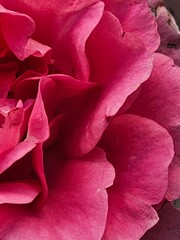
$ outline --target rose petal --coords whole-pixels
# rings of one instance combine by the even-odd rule
[[[0,68],[0,98],[6,98],[8,94],[8,92],[11,86],[13,80],[15,79],[15,75],[17,71],[18,67],[17,63],[13,62],[7,63],[2,63],[1,61]]]
[[[108,189],[109,205],[108,215],[106,229],[103,239],[108,240],[135,240],[140,238],[146,230],[153,226],[158,220],[157,214],[151,206],[160,202],[166,193],[168,180],[168,167],[172,160],[174,152],[172,139],[166,130],[156,123],[148,119],[133,115],[127,115],[125,114],[118,117],[113,120],[112,121],[103,135],[101,145],[105,150],[107,154],[107,158],[114,166],[116,173],[116,177],[113,186]]]
[[[28,2],[24,0],[20,0],[11,1],[5,0],[1,2],[4,6],[12,10],[22,12],[27,14],[33,18],[36,24],[36,28],[35,32],[33,36],[35,40],[44,44],[51,47],[53,51],[53,57],[55,61],[51,72],[57,72],[71,75],[71,76],[80,78],[82,80],[88,80],[89,71],[88,66],[88,62],[85,55],[85,42],[92,30],[96,25],[99,21],[102,15],[103,9],[103,2],[95,0],[84,1],[80,0],[76,1],[47,1],[39,1],[37,4],[37,1],[30,1]]]
[[[154,65],[152,73],[150,77],[146,82],[147,83],[142,84],[140,93],[138,97],[128,112],[146,117],[151,119],[158,123],[168,130],[174,140],[175,150],[176,155],[169,169],[170,173],[169,178],[169,186],[167,196],[168,200],[174,200],[180,196],[180,181],[178,181],[180,174],[180,133],[179,129],[180,121],[180,86],[179,82],[180,76],[180,71],[179,67],[175,66],[172,60],[168,57],[161,54],[155,54],[155,58]]]
[[[7,118],[6,116],[5,121],[0,129],[0,155],[5,152],[16,146],[19,142],[20,138],[20,133],[23,120],[24,116],[24,112],[22,108],[16,109],[14,109],[9,112]]]
[[[61,72],[68,75],[72,76],[80,80],[89,81],[89,66],[85,51],[85,44],[87,39],[92,31],[100,20],[103,14],[104,6],[103,2],[99,1],[99,2],[80,11],[74,14],[67,17],[63,20],[63,31],[59,34],[58,39],[58,46],[62,47],[55,47],[56,51],[54,54],[55,61],[54,66],[54,72]]]
[[[180,210],[176,209],[171,203],[166,203],[159,212],[159,215],[160,221],[141,238],[141,240],[171,240],[169,239],[175,240],[179,240],[180,238]]]
[[[34,31],[35,25],[34,27],[34,22],[29,16],[6,9],[1,5],[0,6],[1,30],[8,46],[11,50],[17,57],[18,58],[23,60],[22,58],[24,53],[24,49],[27,43],[28,39],[28,38]]]
[[[26,139],[22,142],[18,144],[13,148],[7,152],[1,154],[0,157],[0,175],[3,172],[8,168],[14,163],[20,159],[33,149],[36,145],[33,141],[30,141]]]
[[[108,123],[107,118],[114,115],[122,105],[129,94],[136,90],[142,82],[144,82],[149,76],[152,66],[152,56],[148,54],[139,39],[137,39],[134,35],[127,33],[122,36],[122,30],[118,19],[108,12],[105,12],[103,17],[98,25],[94,30],[87,42],[86,52],[90,63],[91,81],[100,83],[99,89],[96,88],[85,97],[79,105],[79,109],[75,110],[77,115],[73,116],[74,122],[71,121],[66,128],[67,130],[64,137],[64,150],[67,155],[74,156],[79,156],[85,154],[93,148],[99,140]]]
[[[39,88],[37,95],[32,112],[28,123],[28,127],[27,138],[30,139],[36,143],[40,142],[44,142],[49,136],[49,128],[48,121],[44,107],[44,106],[41,94],[40,87]]]
[[[29,203],[33,201],[34,199],[39,193],[41,189],[38,183],[34,181],[22,181],[20,182],[10,182],[0,183],[0,204],[6,203],[21,204]]]
[[[58,110],[58,108],[60,112],[61,107],[61,103],[62,103],[64,99],[72,98],[73,97],[80,96],[85,93],[90,89],[91,89],[96,86],[96,84],[87,82],[82,82],[71,77],[67,75],[57,74],[53,74],[55,75],[50,75],[42,78],[40,82],[40,86],[43,99],[47,115],[50,121],[51,120],[57,116]],[[71,109],[75,107],[71,104]],[[69,111],[66,107],[66,113]],[[20,88],[22,89],[22,85]]]
[[[1,228],[0,229],[0,237],[3,239],[13,239],[18,238],[19,240],[24,239],[43,239],[47,240],[51,239],[60,240],[74,239],[97,240],[101,239],[106,224],[107,206],[107,196],[105,188],[111,185],[114,177],[114,172],[112,166],[106,161],[105,156],[102,150],[97,149],[81,159],[73,159],[69,160],[62,166],[58,153],[49,154],[47,165],[49,186],[49,195],[46,204],[42,209],[37,211],[27,207],[9,206],[4,205],[0,207],[1,214],[0,219]]]
[[[42,147],[42,143],[38,143],[34,149],[32,151],[32,163],[35,171],[40,180],[42,186],[42,190],[37,203],[39,207],[42,207],[47,197],[48,191],[47,183],[46,182],[46,178],[44,172],[43,152]]]
[[[149,8],[146,0],[135,0],[137,1],[131,0],[120,1],[118,0],[104,0],[105,4],[105,10],[109,11],[115,15],[119,20],[122,26],[124,32],[130,32],[134,34],[145,44],[146,48],[148,51],[153,52],[157,49],[160,43],[160,40],[159,35],[157,31],[157,25],[150,9]]]
[[[30,56],[41,57],[45,57],[48,63],[51,63],[51,48],[36,41],[31,38],[29,38],[26,45],[24,50],[24,54],[22,58],[24,59]]]

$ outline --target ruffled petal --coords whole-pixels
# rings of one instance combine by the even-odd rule
[[[30,1],[20,0],[11,1],[5,0],[1,3],[9,9],[25,13],[35,21],[36,25],[36,29],[32,37],[37,41],[51,47],[53,55],[54,63],[51,69],[52,73],[58,72],[59,73],[67,74],[78,79],[87,81],[89,76],[89,70],[88,63],[85,52],[85,42],[91,32],[99,21],[103,13],[104,6],[103,2],[96,0],[84,1],[80,0],[76,1],[47,1]]]
[[[147,51],[153,52],[157,49],[160,43],[160,40],[159,35],[157,29],[157,25],[153,16],[150,9],[149,8],[146,0],[121,0],[123,1],[115,0],[104,0],[105,4],[105,10],[109,11],[115,15],[119,20],[122,26],[123,30],[123,32],[130,32],[134,34],[143,42],[146,47]]]
[[[3,34],[7,44],[10,49],[17,57],[18,58],[22,60],[23,55],[24,53],[24,49],[27,43],[29,35],[30,37],[34,31],[35,27],[34,21],[28,16],[24,14],[19,13],[5,9],[1,4],[0,6],[1,30]]]
[[[40,210],[33,209],[29,206],[4,205],[0,207],[1,214],[0,219],[1,228],[0,229],[0,237],[3,239],[13,239],[17,238],[20,240],[26,239],[30,240],[37,239],[43,239],[47,240],[51,239],[58,240],[76,239],[95,240],[101,239],[105,226],[108,207],[107,199],[107,195],[105,188],[111,186],[114,176],[114,171],[112,167],[107,161],[104,152],[99,149],[95,149],[94,151],[80,159],[71,159],[63,163],[62,163],[58,152],[46,153],[46,166],[49,189],[49,194],[45,206]]]
[[[90,70],[91,74],[90,79],[93,82],[99,83],[99,88],[97,87],[88,94],[87,94],[79,105],[75,116],[73,116],[74,122],[72,122],[66,127],[67,131],[65,136],[64,147],[66,154],[73,156],[79,156],[84,154],[91,150],[96,145],[108,123],[108,117],[113,116],[123,104],[128,95],[137,89],[141,83],[145,81],[149,77],[152,67],[152,55],[147,52],[139,39],[130,33],[123,34],[121,26],[117,18],[108,12],[105,12],[102,19],[89,38],[87,42],[86,50],[90,65]]]
[[[172,137],[174,141],[175,151],[176,155],[170,167],[169,182],[169,186],[167,194],[167,198],[170,200],[174,200],[180,196],[180,181],[178,181],[180,174],[180,133],[179,129],[180,123],[180,86],[179,82],[180,76],[180,71],[179,67],[175,66],[172,59],[164,55],[160,54],[155,54],[155,58],[154,65],[152,73],[150,77],[141,87],[140,93],[138,97],[134,102],[128,112],[152,119],[153,120],[161,125],[168,130]]]
[[[138,116],[125,114],[114,119],[107,128],[101,140],[101,145],[105,150],[107,155],[107,159],[111,162],[115,169],[116,175],[114,185],[108,189],[108,194],[109,208],[106,229],[103,240],[137,240],[150,228],[158,222],[158,217],[155,211],[151,206],[160,202],[166,193],[168,181],[168,167],[172,160],[174,152],[173,149],[173,142],[167,131],[159,125],[151,120]]]

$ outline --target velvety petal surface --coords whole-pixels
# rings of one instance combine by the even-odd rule
[[[105,10],[109,11],[115,15],[119,20],[122,26],[123,30],[123,32],[130,32],[134,34],[143,42],[146,47],[147,51],[153,52],[157,49],[160,43],[160,40],[159,35],[157,31],[157,25],[150,9],[149,8],[146,0],[135,0],[137,1],[131,0],[104,0],[105,4]]]
[[[34,31],[35,27],[34,22],[29,16],[6,9],[1,5],[0,6],[0,10],[1,26],[1,30],[3,34],[7,44],[10,49],[17,57],[17,58],[22,59],[22,58],[26,44],[27,44],[28,38]]]
[[[153,121],[139,116],[126,114],[115,118],[111,121],[102,138],[100,146],[104,148],[107,155],[107,159],[111,162],[115,169],[116,175],[113,186],[108,189],[108,197],[109,207],[106,228],[103,240],[137,240],[150,228],[157,223],[158,217],[155,211],[151,206],[160,202],[166,193],[168,181],[168,167],[172,160],[174,152],[173,149],[173,142],[167,131],[159,125]]]
[[[175,240],[179,240],[180,238],[180,210],[175,208],[171,203],[165,203],[161,209],[158,214],[160,219],[159,222],[142,237],[141,240],[171,240],[169,239]]]
[[[167,194],[167,198],[170,200],[174,200],[180,196],[180,182],[178,181],[180,174],[180,133],[179,129],[180,121],[180,86],[179,82],[180,76],[180,69],[174,63],[172,59],[164,55],[160,54],[155,55],[154,65],[152,73],[150,77],[141,87],[140,94],[131,107],[128,112],[143,116],[151,119],[158,123],[168,130],[172,137],[174,141],[175,151],[175,157],[170,167],[169,172],[169,186]]]
[[[39,143],[43,142],[48,139],[49,135],[49,130],[48,119],[44,108],[44,104],[42,98],[40,89],[40,85],[38,91],[37,95],[33,108],[31,115],[29,119],[28,126],[27,138],[30,139],[36,143],[41,142]]]
[[[86,50],[90,65],[90,73],[91,71],[90,80],[93,82],[99,83],[99,87],[93,89],[91,93],[87,94],[79,105],[79,109],[77,109],[74,117],[74,122],[69,123],[65,137],[64,147],[66,154],[73,156],[78,156],[86,153],[92,149],[99,140],[104,130],[107,126],[108,122],[107,118],[115,114],[123,104],[128,95],[137,89],[141,83],[145,81],[149,77],[152,67],[152,56],[145,50],[144,46],[137,37],[130,33],[123,34],[121,26],[118,19],[109,12],[105,12],[100,22],[90,36],[87,42]]]
[[[46,166],[49,189],[49,194],[45,206],[40,210],[33,209],[29,206],[5,205],[0,206],[0,210],[2,213],[0,216],[1,229],[0,227],[0,237],[5,240],[9,239],[14,240],[18,238],[20,240],[25,238],[29,240],[34,239],[43,239],[47,240],[51,239],[60,240],[58,239],[65,240],[70,239],[75,240],[79,239],[92,240],[97,240],[101,239],[105,226],[108,207],[107,200],[107,195],[105,188],[110,186],[114,177],[114,171],[112,167],[107,161],[104,152],[99,149],[95,149],[94,151],[80,159],[70,159],[65,163],[62,164],[58,151],[56,154],[54,151],[49,155],[46,151]]]
[[[103,2],[95,0],[85,1],[80,0],[80,1],[31,1],[22,0],[11,1],[6,0],[2,1],[3,6],[4,6],[12,10],[21,12],[25,13],[34,19],[36,24],[36,29],[33,36],[35,40],[51,47],[53,51],[54,64],[51,71],[70,75],[76,78],[83,80],[88,80],[89,75],[88,62],[86,58],[85,51],[85,44],[86,40],[93,29],[97,24],[101,17],[103,12],[104,6]]]

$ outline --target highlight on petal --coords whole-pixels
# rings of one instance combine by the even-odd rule
[[[0,98],[6,98],[10,89],[12,83],[15,78],[15,76],[18,70],[18,66],[16,62],[4,63],[1,62],[0,67]]]
[[[46,166],[49,189],[48,198],[45,205],[42,209],[37,211],[29,206],[5,205],[6,204],[0,206],[1,215],[0,216],[0,222],[1,226],[0,231],[0,237],[3,239],[14,239],[18,237],[19,240],[27,239],[31,240],[39,238],[49,240],[49,239],[62,240],[72,239],[97,240],[101,239],[105,228],[108,206],[106,188],[111,185],[114,177],[114,171],[112,167],[108,162],[103,151],[99,149],[95,149],[90,154],[79,159],[70,159],[63,163],[61,161],[59,152],[54,153],[54,148],[51,154],[46,152]]]
[[[0,183],[0,204],[6,203],[17,204],[23,204],[32,202],[34,199],[39,193],[41,189],[38,183],[34,181],[23,181],[19,182],[15,181],[17,182],[8,182]]]
[[[179,129],[180,121],[180,86],[179,82],[180,76],[180,71],[179,67],[175,66],[173,60],[165,55],[159,54],[155,54],[154,66],[150,78],[144,83],[141,86],[140,94],[134,102],[128,112],[152,119],[153,120],[161,125],[166,128],[172,137],[174,142],[175,152],[175,156],[169,169],[169,185],[167,195],[168,200],[172,201],[180,197],[180,181],[178,181],[180,174],[180,133]]]
[[[90,66],[90,80],[99,84],[97,87],[85,96],[75,114],[73,117],[74,121],[69,123],[67,127],[66,135],[64,136],[65,140],[63,144],[65,153],[70,156],[80,156],[92,150],[99,140],[104,130],[108,124],[107,118],[114,115],[123,104],[128,95],[135,91],[142,82],[146,81],[150,74],[152,67],[152,55],[148,53],[139,39],[130,33],[123,35],[121,26],[117,18],[108,12],[105,12],[100,22],[87,40],[86,51]]]
[[[32,112],[28,123],[28,127],[27,138],[36,143],[40,142],[44,142],[49,136],[49,130],[48,119],[44,108],[44,104],[42,98],[40,89],[40,85],[38,91],[37,95]]]
[[[167,202],[163,206],[160,210],[158,214],[160,219],[159,222],[142,237],[141,240],[171,240],[169,239],[175,240],[179,240],[180,236],[180,210],[175,208],[172,204]]]
[[[167,131],[159,125],[153,121],[139,116],[125,114],[115,118],[111,121],[102,138],[100,145],[106,152],[107,158],[114,167],[116,174],[114,185],[107,190],[109,207],[106,228],[104,235],[103,240],[138,240],[146,231],[157,223],[158,219],[157,212],[150,206],[160,202],[166,193],[168,181],[168,167],[172,160],[174,152],[173,149],[173,142]]]

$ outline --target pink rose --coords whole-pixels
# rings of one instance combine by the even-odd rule
[[[171,58],[159,52],[160,39],[157,29],[157,23],[146,0],[106,0],[102,1],[92,0],[63,1],[27,0],[0,0],[0,39],[1,43],[0,54],[0,119],[1,123],[0,148],[0,239],[5,240],[43,239],[48,240],[139,240],[147,230],[153,227],[159,220],[157,210],[163,211],[162,202],[176,200],[180,195],[180,188],[178,179],[180,175],[179,120],[180,68],[176,66]]]

